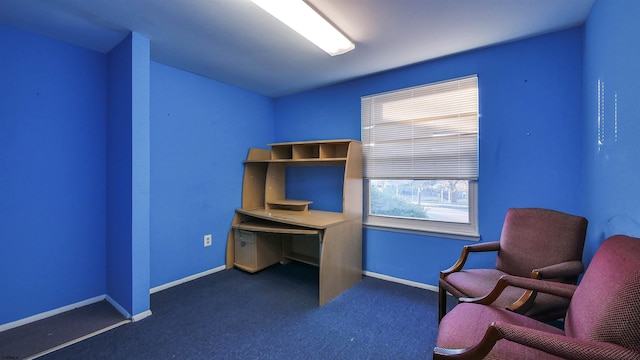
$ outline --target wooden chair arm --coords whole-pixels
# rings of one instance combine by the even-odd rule
[[[433,353],[433,360],[444,359],[483,359],[491,350],[497,341],[503,338],[502,334],[492,324],[487,329],[481,341],[475,345],[462,349],[447,349],[439,347],[435,347]]]
[[[471,245],[465,245],[462,249],[461,255],[454,265],[447,269],[440,272],[440,278],[442,279],[451,273],[456,272],[461,270],[466,262],[470,252],[481,252],[498,251],[500,247],[500,243],[497,241],[493,242],[490,242]]]
[[[536,297],[538,293],[530,289],[526,289],[522,295],[515,301],[506,308],[509,310],[521,314],[525,314],[533,305]],[[542,279],[538,270],[534,269],[529,277],[532,279]]]
[[[525,314],[533,305],[536,297],[538,293],[532,290],[525,290],[523,294],[515,301],[506,308],[509,310],[521,314]]]
[[[462,298],[458,299],[459,302],[478,303],[478,304],[489,305],[493,303],[502,293],[507,286],[512,286],[535,292],[542,292],[567,298],[571,298],[577,287],[577,285],[567,284],[544,280],[539,280],[530,278],[526,278],[510,275],[503,275],[497,282],[493,289],[487,294],[485,296],[473,298]]]
[[[558,296],[570,299],[572,297],[578,286],[573,284],[568,284],[542,279],[525,278],[511,275],[505,275],[500,279],[506,282],[511,286],[522,288],[526,289]]]
[[[580,274],[584,272],[584,266],[581,261],[568,261],[532,270],[530,277],[533,279],[544,279],[573,278],[577,279]],[[533,305],[538,292],[528,289],[517,300],[507,307],[511,311],[522,314],[526,313]]]

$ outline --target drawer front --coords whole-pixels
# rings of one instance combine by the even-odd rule
[[[248,268],[254,271],[258,270],[257,269],[256,235],[255,233],[239,230],[235,230],[235,256],[234,263],[241,266]]]
[[[256,243],[256,233],[254,232],[243,230],[236,229],[235,232],[235,239],[240,241],[243,242],[254,244]]]

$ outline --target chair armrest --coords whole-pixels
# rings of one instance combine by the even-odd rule
[[[520,287],[525,289],[525,292],[515,301],[507,307],[507,309],[520,314],[525,314],[534,304],[538,292],[542,292],[567,298],[571,298],[578,286],[573,284],[568,284],[547,280],[543,281],[537,272],[534,269],[531,279],[510,276],[506,281],[512,286]]]
[[[449,274],[455,272],[460,271],[463,267],[467,260],[469,252],[481,252],[498,251],[500,248],[500,243],[497,241],[493,242],[489,242],[471,245],[465,245],[462,249],[461,255],[455,264],[449,268],[440,272],[440,278],[442,279]]]
[[[587,359],[602,360],[615,358],[620,360],[627,359],[639,359],[640,353],[613,343],[602,342],[585,340],[573,338],[558,334],[553,334],[516,325],[495,322],[490,325],[500,333],[500,337],[505,339],[567,359]]]
[[[526,278],[510,275],[503,275],[497,282],[492,291],[485,296],[474,298],[462,298],[458,299],[459,302],[478,303],[478,304],[489,305],[495,301],[502,293],[505,288],[509,286],[517,287],[533,291],[546,293],[567,298],[571,298],[578,285],[560,283],[551,281]]]
[[[489,326],[482,339],[479,343],[469,347],[461,349],[447,349],[439,347],[435,347],[433,351],[433,360],[446,359],[470,359],[468,360],[482,359],[489,353],[497,341],[503,338],[503,335],[494,326]]]
[[[569,279],[574,278],[576,282],[578,277],[584,270],[584,267],[581,261],[568,261],[532,270],[530,277],[533,279],[561,279],[559,278]],[[515,301],[506,308],[510,310],[522,314],[526,313],[533,305],[537,294],[535,290],[528,289]]]
[[[464,246],[469,249],[469,252],[479,252],[498,251],[500,248],[500,242],[498,241],[491,241],[493,242],[477,243],[479,244],[468,245]]]
[[[553,279],[560,278],[566,278],[577,277],[584,272],[584,266],[582,262],[577,260],[575,261],[569,261],[556,264],[536,269],[533,269],[531,277],[534,278]]]
[[[503,275],[499,281],[503,281],[510,286],[512,286],[540,292],[558,296],[570,299],[573,295],[578,287],[578,285],[561,283],[542,279],[525,278],[511,275]]]

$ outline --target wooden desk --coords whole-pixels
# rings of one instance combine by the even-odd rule
[[[360,142],[353,140],[315,141],[271,144],[272,150],[250,149],[245,165],[242,208],[236,210],[227,242],[227,268],[235,266],[251,273],[278,262],[299,261],[319,267],[319,306],[323,305],[362,279],[362,152]],[[338,166],[344,166],[343,199],[342,213],[309,209],[311,201],[286,199],[285,186],[285,167],[290,166]]]
[[[298,261],[312,265],[319,266],[319,305],[322,306],[362,279],[362,254],[361,245],[362,224],[360,218],[346,218],[343,214],[338,213],[310,210],[308,214],[301,215],[298,211],[259,209],[236,209],[238,222],[233,224],[232,228],[256,233],[275,234],[281,235],[280,239],[273,238],[256,240],[270,241],[271,251],[279,246],[282,256],[277,259],[271,258],[273,263],[277,262]],[[315,243],[317,252],[313,254],[308,243],[300,245],[305,251],[300,252],[296,251],[297,242],[302,242],[303,236],[312,239]],[[272,264],[263,263],[265,267]],[[252,269],[243,268],[251,272]]]

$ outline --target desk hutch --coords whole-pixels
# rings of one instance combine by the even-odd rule
[[[319,267],[319,306],[323,305],[362,279],[362,150],[360,141],[350,140],[327,140],[269,144],[271,150],[251,148],[245,162],[242,196],[242,208],[236,209],[228,239],[226,261],[227,268],[235,267],[250,272],[256,272],[279,262],[298,261]],[[315,166],[321,172],[325,166],[339,166],[344,167],[342,212],[325,211],[310,209],[311,200],[286,199],[285,178],[286,168],[294,166]]]

